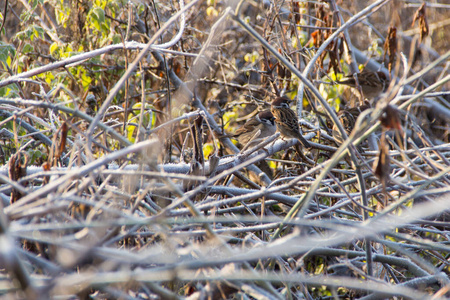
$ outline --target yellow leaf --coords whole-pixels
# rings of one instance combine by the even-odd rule
[[[58,43],[54,42],[55,43],[52,43],[49,50],[50,50],[50,54],[53,55],[54,52],[59,48]]]

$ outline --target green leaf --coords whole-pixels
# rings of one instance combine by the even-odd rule
[[[6,44],[2,42],[0,42],[0,62],[2,62],[6,67],[6,65],[10,66],[10,63],[12,59],[12,57],[14,57],[16,53],[14,46],[9,44]]]
[[[19,96],[19,93],[16,86],[14,85],[8,85],[10,86],[0,88],[0,96],[2,97],[15,98]]]
[[[34,35],[39,38],[39,37],[44,38],[44,36],[45,32],[43,28],[39,26],[34,26]]]
[[[95,7],[97,8],[92,9],[90,16],[91,16],[93,25],[97,30],[102,31],[102,25],[105,21],[105,14],[103,9],[99,7]]]
[[[55,78],[53,74],[54,73],[48,72],[46,72],[45,75],[45,80],[47,84],[51,85],[51,83]]]
[[[24,54],[29,53],[34,51],[34,47],[30,44],[26,43],[28,44],[25,44],[22,50],[23,55]]]
[[[114,34],[112,38],[113,44],[116,44],[121,42],[122,41],[120,35],[116,34]]]
[[[99,7],[97,7],[93,9],[93,13],[96,17],[97,20],[102,23],[105,21],[105,13],[103,9]]]
[[[87,76],[85,71],[83,71],[81,75],[81,79],[83,87],[86,89],[89,87],[93,79],[89,76]]]
[[[132,108],[133,110],[128,116],[128,123],[135,123],[127,125],[126,129],[127,133],[127,137],[131,142],[135,143],[135,136],[137,132],[137,128],[134,124],[139,124],[140,120],[140,110],[142,106],[141,102],[134,104]],[[142,126],[146,128],[151,127],[149,128],[154,128],[156,121],[156,115],[154,111],[153,112],[154,107],[146,102],[144,109],[144,114],[142,122]]]

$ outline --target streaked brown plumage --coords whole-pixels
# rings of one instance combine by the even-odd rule
[[[384,73],[380,71],[376,72],[366,71],[368,70],[364,70],[358,74],[358,81],[365,98],[372,100],[378,96],[382,93],[386,91],[389,85],[389,80]],[[356,80],[352,75],[347,75],[341,81],[337,81],[337,83],[347,85],[353,88],[357,88]]]
[[[272,101],[271,111],[275,118],[275,122],[276,126],[282,137],[291,138],[295,138],[299,140],[305,148],[311,148],[311,146],[307,140],[302,136],[301,131],[298,124],[298,118],[294,111],[289,108],[290,99],[284,96],[285,97],[278,97]]]
[[[276,133],[276,127],[274,121],[274,117],[269,110],[265,110],[260,112],[256,115],[250,119],[241,127],[237,130],[233,136],[237,138],[240,144],[245,145],[253,138],[250,144],[254,144],[259,142],[263,139],[272,135]],[[255,134],[259,131],[258,135]]]
[[[356,107],[344,109],[340,110],[337,115],[345,130],[348,136],[350,135],[354,128],[357,119],[360,114],[367,109],[371,107],[369,103],[364,104]],[[332,131],[332,135],[335,140],[337,145],[340,146],[344,141],[342,137],[341,133],[338,128],[335,124],[333,124]],[[361,152],[365,151],[361,144],[356,147]]]

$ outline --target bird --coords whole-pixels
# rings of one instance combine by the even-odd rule
[[[382,71],[375,72],[364,70],[358,74],[358,81],[362,91],[364,97],[368,99],[373,99],[386,91],[388,87],[390,82],[385,73],[381,72]],[[353,88],[358,88],[355,78],[351,75],[348,75],[343,78],[344,79],[336,82],[342,84],[349,86]]]
[[[253,145],[258,142],[265,138],[273,135],[276,131],[275,120],[273,115],[269,110],[265,110],[260,112],[250,119],[242,126],[238,128],[233,137],[237,138],[241,145],[247,145],[250,141],[250,145]]]
[[[345,130],[348,136],[349,135],[353,129],[356,122],[357,115],[355,115],[352,111],[346,110],[341,110],[337,115]],[[332,135],[338,145],[341,145],[344,141],[344,140],[336,124],[333,124],[332,131]]]
[[[289,103],[291,100],[285,96],[281,97],[278,97],[273,100],[271,106],[271,112],[275,118],[275,122],[276,126],[282,137],[289,138],[295,138],[299,140],[303,146],[309,149],[311,146],[307,140],[302,136],[301,131],[298,124],[298,118],[294,111],[289,108]]]
[[[346,131],[347,135],[350,135],[355,125],[356,121],[358,117],[362,112],[370,107],[369,103],[365,103],[365,104],[350,108],[341,109],[337,114],[338,118]],[[332,135],[338,145],[342,144],[344,140],[343,139],[339,130],[335,123],[333,124],[332,131]]]

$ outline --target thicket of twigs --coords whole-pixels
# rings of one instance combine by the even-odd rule
[[[6,1],[2,8],[0,96],[1,151],[0,156],[0,298],[5,299],[371,299],[399,298],[434,299],[450,297],[448,211],[450,206],[449,81],[449,5],[429,2],[424,6],[416,1],[243,1],[156,1]],[[296,140],[279,138],[279,133],[245,150],[231,138],[238,127],[281,94],[294,100],[304,135],[314,148],[300,150]],[[360,68],[390,74],[391,83],[385,92],[368,103],[358,91],[337,83],[344,75],[353,74]],[[346,111],[351,119],[342,119]],[[335,140],[340,132],[341,142]]]

